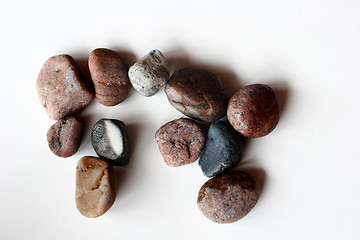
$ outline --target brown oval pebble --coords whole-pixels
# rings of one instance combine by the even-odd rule
[[[92,100],[94,95],[92,91],[81,79],[79,69],[74,59],[68,55],[58,55],[50,58],[45,62],[39,74],[36,84],[38,95],[41,103],[50,118],[57,120],[71,115],[79,111],[88,105]]]
[[[81,140],[82,135],[83,125],[76,117],[70,117],[58,120],[56,123],[51,126],[47,133],[47,139],[50,150],[56,155],[64,158],[69,157],[75,154],[80,146]]]
[[[76,170],[76,186],[75,199],[77,208],[82,215],[89,218],[94,218],[100,216],[109,210],[115,201],[116,193],[116,177],[114,174],[113,167],[107,162],[99,158],[93,157],[83,157],[78,162]]]
[[[109,49],[99,48],[92,51],[89,57],[88,63],[91,76],[92,80],[94,84],[95,91],[95,95],[98,101],[102,104],[106,106],[112,106],[116,105],[125,100],[129,92],[130,83],[128,76],[128,67],[118,54],[114,51]]]
[[[166,164],[170,166],[176,167],[195,162],[200,156],[205,143],[205,137],[202,129],[200,125],[194,121],[189,119],[182,118],[169,122],[164,125],[156,132],[155,137],[160,151],[163,157]]]
[[[258,201],[260,189],[255,180],[248,173],[241,171],[224,174],[216,177],[215,177],[207,181],[201,188],[198,195],[197,203],[200,210],[204,216],[217,223],[223,224],[224,223],[232,223],[242,218],[250,212]]]
[[[212,122],[220,118],[226,114],[226,109],[227,101],[226,96],[220,81],[216,75],[210,72],[203,70],[190,67],[185,67],[174,72],[168,81],[165,87],[165,92],[170,103],[174,107],[179,111],[187,116],[207,122]]]
[[[255,138],[264,136],[270,133],[275,128],[278,123],[280,114],[279,106],[275,92],[269,86],[262,84],[253,84],[245,87],[234,94],[230,100],[227,111],[227,117],[232,126],[240,133],[246,137],[251,138]]]

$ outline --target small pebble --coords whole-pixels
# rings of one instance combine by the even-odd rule
[[[38,95],[41,103],[50,118],[57,120],[71,115],[79,111],[88,105],[94,97],[92,90],[85,84],[81,78],[79,69],[74,59],[68,55],[58,55],[50,58],[45,62],[39,74],[36,84]]]
[[[148,54],[140,61],[131,66],[128,73],[130,81],[134,88],[143,95],[147,97],[155,95],[159,90],[166,82],[169,76],[169,65],[167,61],[163,55],[159,50],[153,50]]]
[[[128,138],[124,122],[114,119],[106,119],[102,118],[93,127],[91,137],[92,146],[99,157],[103,158],[109,161],[112,165],[117,166],[124,165],[128,164],[129,160],[129,151]]]
[[[121,58],[115,51],[108,49],[103,48],[99,48],[92,51],[89,57],[88,63],[91,76],[92,80],[94,84],[95,91],[95,95],[98,101],[102,104],[106,106],[113,106],[118,104],[125,100],[128,95],[130,87],[130,83],[128,77],[128,67]]]
[[[248,174],[245,172],[240,171],[229,173],[215,177],[207,181],[201,188],[198,195],[197,203],[200,210],[204,216],[213,221],[220,224],[234,222],[242,218],[250,212],[258,201],[260,189],[255,180]]]
[[[248,138],[256,138],[265,136],[272,132],[278,123],[280,115],[279,106],[275,92],[269,86],[262,84],[253,84],[245,87],[234,94],[230,100],[227,112],[227,116],[232,126],[241,134]]]
[[[216,75],[210,72],[203,70],[190,67],[185,67],[174,72],[168,81],[165,87],[165,92],[170,103],[174,107],[179,111],[187,116],[207,122],[212,122],[222,117],[226,114],[227,98],[220,81]]]
[[[112,166],[107,162],[101,159],[94,157],[83,157],[78,162],[76,170],[76,183],[75,200],[77,208],[82,215],[89,218],[99,217],[109,210],[115,201],[116,193],[116,177]]]
[[[205,146],[199,160],[199,164],[205,176],[212,177],[220,174],[225,172],[234,167],[240,162],[242,155],[242,137],[229,123],[225,117],[221,119],[216,121],[210,125],[206,141]]]
[[[194,121],[189,119],[182,118],[169,122],[164,125],[156,132],[155,137],[160,151],[163,157],[166,164],[175,167],[180,166],[192,163],[198,159],[201,153],[204,146],[205,141],[205,137],[202,129],[200,125]]]
[[[75,154],[80,146],[81,140],[82,135],[83,125],[76,117],[70,117],[58,120],[55,124],[51,126],[47,133],[47,139],[50,150],[57,156],[66,158],[71,156]]]

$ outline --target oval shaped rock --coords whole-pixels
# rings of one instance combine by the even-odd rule
[[[136,63],[129,68],[129,73],[128,73],[130,81],[133,86],[138,92],[147,97],[155,95],[159,90],[166,82],[169,76],[169,65],[167,61],[163,55],[159,50],[153,50],[148,54],[140,61]]]
[[[235,130],[233,128],[225,117],[221,119],[216,121],[210,125],[206,141],[205,146],[199,160],[199,164],[205,176],[212,177],[223,173],[236,166],[241,160],[243,147],[242,146],[242,136]]]
[[[79,69],[74,59],[68,55],[58,55],[50,58],[45,62],[39,74],[36,84],[38,95],[41,103],[50,118],[57,120],[71,115],[79,111],[88,105],[94,97],[92,90],[85,84],[81,78]]]
[[[200,210],[204,216],[213,221],[221,224],[234,222],[246,216],[253,208],[257,202],[260,194],[260,189],[254,178],[247,173],[242,171],[228,173],[215,177],[207,181],[201,188],[198,195],[197,203]]]
[[[174,72],[168,81],[165,87],[165,92],[170,103],[173,106],[179,111],[185,115],[193,118],[207,122],[212,122],[222,117],[226,114],[226,110],[227,102],[226,95],[223,89],[220,81],[216,75],[210,72],[203,70],[190,67],[185,67]]]
[[[94,218],[102,215],[109,210],[115,201],[116,193],[116,178],[112,166],[107,162],[99,158],[93,157],[83,157],[78,162],[76,170],[76,185],[75,200],[77,208],[82,215],[89,218]]]
[[[129,93],[130,83],[128,77],[128,67],[121,58],[115,51],[108,49],[103,48],[99,48],[92,51],[89,57],[88,63],[91,76],[92,80],[94,84],[95,91],[95,95],[98,101],[102,104],[106,106],[113,106],[118,104],[125,100]]]
[[[83,126],[82,122],[75,117],[70,117],[58,120],[56,123],[51,126],[47,133],[47,139],[50,150],[56,155],[60,157],[65,157],[63,158],[69,157],[75,154],[80,146],[82,134]]]
[[[92,146],[99,157],[103,158],[109,161],[111,164],[116,166],[128,164],[129,160],[129,151],[128,138],[124,122],[114,119],[106,119],[102,118],[93,127],[91,137]]]
[[[227,112],[227,116],[232,126],[240,133],[246,137],[251,138],[263,137],[272,132],[278,123],[280,115],[279,106],[275,92],[269,86],[262,84],[254,84],[245,87],[234,94],[230,100]]]
[[[176,167],[195,162],[199,157],[201,153],[204,146],[205,141],[205,137],[202,129],[200,125],[194,121],[189,119],[182,118],[169,122],[164,125],[156,132],[155,137],[160,151],[163,157],[166,164],[170,166]]]

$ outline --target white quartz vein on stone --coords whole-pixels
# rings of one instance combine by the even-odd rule
[[[110,145],[115,154],[120,155],[123,151],[123,138],[119,128],[109,120],[105,120],[104,122],[105,124],[106,134],[108,138],[109,142]]]

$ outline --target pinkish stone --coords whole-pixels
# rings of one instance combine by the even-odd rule
[[[39,74],[36,84],[38,95],[41,103],[50,118],[57,120],[71,115],[79,111],[88,105],[92,100],[94,95],[90,88],[82,81],[78,67],[74,59],[68,55],[58,55],[50,58],[45,62]]]
[[[71,156],[75,154],[80,146],[83,127],[83,125],[77,118],[73,117],[58,120],[55,124],[51,126],[47,133],[47,137],[48,143],[50,149],[55,155],[66,158]]]

